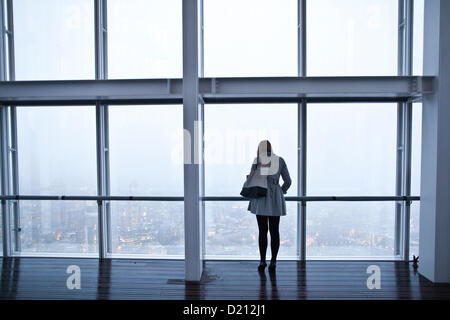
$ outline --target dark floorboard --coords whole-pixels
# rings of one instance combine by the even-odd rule
[[[172,260],[132,260],[114,259],[101,262],[97,259],[47,258],[1,258],[1,286],[0,299],[182,299],[230,299],[234,300],[259,299],[437,299],[450,299],[450,285],[434,284],[413,270],[409,264],[402,262],[310,261],[306,262],[284,261],[278,262],[276,275],[272,276],[267,272],[260,274],[256,271],[257,261],[206,261],[204,277],[200,284],[189,284],[184,282],[184,261]],[[78,265],[81,271],[81,290],[68,290],[65,282],[69,276],[66,272],[68,265]],[[368,290],[366,283],[369,276],[366,272],[368,265],[378,265],[381,269],[381,289]]]

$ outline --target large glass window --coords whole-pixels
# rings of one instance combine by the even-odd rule
[[[286,162],[293,183],[288,191],[287,195],[297,195],[297,104],[257,104],[235,105],[227,104],[223,105],[211,104],[205,106],[204,138],[205,142],[205,195],[230,196],[238,196],[246,175],[250,172],[251,164],[256,156],[258,144],[261,140],[267,139],[271,142],[274,153],[282,157]]]
[[[164,105],[162,106],[113,106],[109,107],[111,194],[117,195],[160,196],[183,196],[183,159],[182,155],[183,139],[182,107],[177,105]],[[182,203],[172,202],[131,202],[113,201],[111,205],[112,237],[112,254],[182,255],[184,251],[184,213]]]
[[[15,71],[17,80],[50,80],[73,79],[91,79],[95,78],[94,37],[94,1],[88,0],[42,0],[38,1],[32,0],[14,0],[14,33],[15,55]]]
[[[18,161],[20,194],[29,195],[96,195],[96,176],[95,111],[94,107],[17,107],[18,141],[19,156]],[[83,201],[48,201],[20,201],[20,215],[22,252],[73,253],[91,253],[96,252],[97,206],[95,202]]]
[[[109,106],[109,116],[111,183],[111,193],[117,195],[173,196],[183,196],[183,160],[182,153],[183,143],[182,134],[183,130],[182,107],[177,105],[165,105],[161,106]]]
[[[396,104],[356,104],[308,104],[307,125],[307,191],[308,195],[329,195],[346,196],[369,195],[383,195],[390,196],[395,194],[396,148],[396,121],[397,109]]]
[[[378,256],[393,257],[394,253],[394,224],[395,208],[394,203],[390,202],[308,202],[307,207],[306,243],[307,245],[306,251],[307,257],[318,257],[322,256],[333,257],[374,257]]]
[[[297,0],[283,0],[282,6],[278,1],[266,0],[204,0],[204,72],[206,77],[273,76],[297,76]]]
[[[307,72],[309,76],[320,76],[397,75],[398,9],[398,0],[342,0],[338,1],[332,0],[315,0],[307,2]]]
[[[390,196],[395,194],[396,150],[396,104],[309,104],[307,115],[308,119],[307,134],[307,195],[327,195],[344,196],[383,195]],[[307,206],[307,256],[376,256],[393,254],[394,206],[392,202],[347,203],[327,202],[320,203],[310,202]]]
[[[150,202],[142,201],[115,201],[111,203],[112,217],[112,254],[135,254],[157,256],[184,256],[184,207],[183,202],[165,201]]]
[[[66,195],[97,195],[96,166],[96,149],[95,108],[90,106],[85,107],[17,107],[17,114],[19,162],[19,182],[21,194]]]
[[[366,196],[395,194],[397,104],[392,103],[310,103],[307,112],[307,195]],[[298,68],[298,0],[284,0],[282,5],[272,0],[204,0],[203,11],[203,68],[205,77],[296,76]],[[17,107],[19,193],[27,195],[97,195],[95,106],[37,107]],[[307,2],[307,76],[372,76],[397,74],[398,0],[316,0]],[[183,121],[182,106],[176,105],[109,106],[109,149],[111,194],[141,196],[183,196]],[[269,139],[275,152],[286,160],[293,183],[286,196],[297,196],[298,140],[298,104],[208,104],[204,109],[205,175],[205,195],[210,196],[238,196],[260,140]],[[95,49],[94,0],[13,0],[16,80],[95,79]],[[181,78],[183,73],[182,22],[182,0],[107,0],[108,78]],[[388,202],[307,202],[307,257],[365,257],[393,256],[395,204]],[[98,254],[97,236],[98,207],[95,201],[73,201],[21,200],[13,205],[19,214],[21,251],[26,254]],[[163,257],[184,255],[184,207],[182,201],[110,201],[111,251],[115,256],[136,254]],[[205,206],[205,254],[209,257],[258,258],[257,226],[255,217],[247,211],[248,201],[206,201]],[[291,258],[297,255],[297,202],[287,202],[287,216],[281,218],[281,258]],[[420,195],[421,119],[421,104],[415,103],[413,109],[411,195]],[[415,0],[414,5],[413,74],[422,75],[424,0]],[[410,253],[418,255],[420,202],[411,204]],[[0,223],[0,249],[2,245],[2,227]]]
[[[21,224],[22,230],[20,234],[21,244],[21,252],[26,253],[77,254],[92,254],[98,252],[97,235],[98,207],[96,201],[50,201],[40,200],[32,201],[20,200]]]
[[[248,201],[209,201],[205,203],[205,245],[207,257],[241,257],[259,259],[258,238],[258,228],[255,216],[247,211]],[[287,202],[287,215],[280,218],[280,249],[277,257],[284,258],[296,259],[297,211],[297,204],[294,202]],[[267,257],[269,260],[271,255],[270,246],[270,234],[268,234],[269,245],[267,251]]]
[[[182,78],[182,1],[176,0],[108,0],[108,70],[109,78]]]
[[[239,196],[242,185],[256,155],[259,140],[267,139],[271,142],[274,153],[285,159],[292,181],[292,186],[288,191],[287,196],[297,194],[297,104],[275,104],[219,105],[212,104],[205,106],[205,195],[226,196]],[[205,203],[206,235],[206,255],[255,256],[257,252],[257,225],[254,215],[247,211],[248,201],[230,202],[226,201],[220,202],[213,201]],[[280,251],[280,256],[296,256],[297,208],[295,202],[288,203],[286,217],[281,217],[280,225],[282,245]],[[280,184],[284,182],[280,176]]]

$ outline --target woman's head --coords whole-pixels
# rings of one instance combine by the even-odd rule
[[[272,154],[272,150],[271,143],[267,140],[263,140],[259,143],[257,153],[258,163],[260,158],[260,157],[264,157],[269,156]]]

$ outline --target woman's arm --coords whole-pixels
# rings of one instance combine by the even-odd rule
[[[291,185],[292,181],[286,164],[283,158],[281,165],[281,175],[283,180],[283,184],[281,187],[282,190],[285,195],[287,192],[287,191]]]
[[[247,177],[251,175],[254,170],[256,170],[257,167],[255,163],[252,163],[249,174],[248,173]]]

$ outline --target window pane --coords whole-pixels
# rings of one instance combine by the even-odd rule
[[[17,107],[18,143],[19,156],[18,158],[20,194],[51,195],[97,195],[96,168],[96,146],[95,111],[94,107]]]
[[[161,106],[109,106],[110,133],[111,193],[115,195],[171,196],[183,196],[183,159],[182,155],[183,141],[182,134],[183,130],[182,107],[177,105],[165,105]]]
[[[14,31],[15,53],[15,71],[17,80],[49,80],[72,79],[91,79],[95,78],[94,19],[94,1],[88,0],[42,0],[38,1],[32,0],[14,0]]]
[[[335,195],[346,196],[369,195],[387,195],[391,196],[395,194],[396,146],[396,117],[397,113],[396,104],[373,104],[308,104],[307,155],[307,191],[309,195]]]
[[[307,2],[307,72],[309,76],[346,76],[369,75],[397,75],[397,70],[398,8],[398,0],[342,0],[338,1],[332,0],[316,0]]]
[[[22,230],[20,233],[22,249],[22,253],[59,253],[63,254],[80,253],[98,253],[97,236],[98,207],[96,201],[20,201],[21,221]]]
[[[424,19],[424,0],[414,0],[413,34],[413,75],[423,75],[423,41]]]
[[[17,111],[19,184],[21,194],[48,195],[96,195],[96,178],[95,109],[91,107],[19,107]],[[95,202],[79,201],[20,201],[21,242],[23,252],[72,253],[90,253],[97,252],[96,242],[97,206]]]
[[[108,68],[109,78],[182,78],[182,0],[108,0]]]
[[[284,104],[280,105],[272,104],[218,105],[214,104],[205,106],[205,191],[206,195],[227,196],[239,196],[242,185],[255,157],[259,141],[265,139],[269,139],[272,145],[274,153],[284,158],[287,164],[292,181],[292,186],[288,191],[287,195],[296,195],[297,189],[297,104]],[[214,201],[205,203],[206,237],[206,255],[244,256],[259,257],[257,239],[257,226],[255,216],[247,211],[248,201],[231,202],[227,201],[219,202]],[[282,243],[279,256],[296,256],[297,208],[296,203],[288,202],[287,207],[287,216],[281,218],[280,229]],[[280,185],[284,181],[280,177]]]
[[[308,257],[316,257],[320,256],[335,257],[359,257],[394,256],[394,213],[395,210],[393,202],[309,202],[307,205],[307,213],[306,240],[307,248],[306,253]]]
[[[110,135],[111,193],[115,195],[169,196],[183,196],[183,167],[182,106],[164,105],[162,106],[119,106],[109,107]],[[111,202],[112,236],[112,254],[143,254],[160,256],[171,255],[184,255],[184,211],[183,203],[167,202]]]
[[[132,202],[116,201],[111,203],[112,217],[112,254],[142,254],[156,256],[166,256],[175,255],[184,256],[184,206],[183,202],[150,202],[136,201]]]
[[[229,0],[225,1],[213,0],[204,0],[204,68],[206,77],[251,76],[297,76],[297,0],[283,0],[283,5],[271,0]]]
[[[238,196],[247,174],[256,155],[258,144],[262,139],[267,139],[271,142],[274,153],[282,157],[286,161],[292,181],[291,187],[286,195],[297,195],[297,104],[270,104],[218,105],[214,104],[205,106],[205,191],[206,195],[230,196]],[[284,182],[280,176],[280,183]]]
[[[205,247],[206,255],[211,256],[244,257],[259,259],[258,238],[258,228],[255,215],[247,211],[248,201],[225,201],[223,202],[211,201],[205,203],[205,216],[206,242]],[[287,215],[280,218],[280,249],[278,255],[279,258],[287,257],[294,258],[296,254],[297,206],[295,202],[287,202]],[[270,236],[268,235],[269,245],[267,251],[267,259],[270,259],[271,254],[270,247]]]

